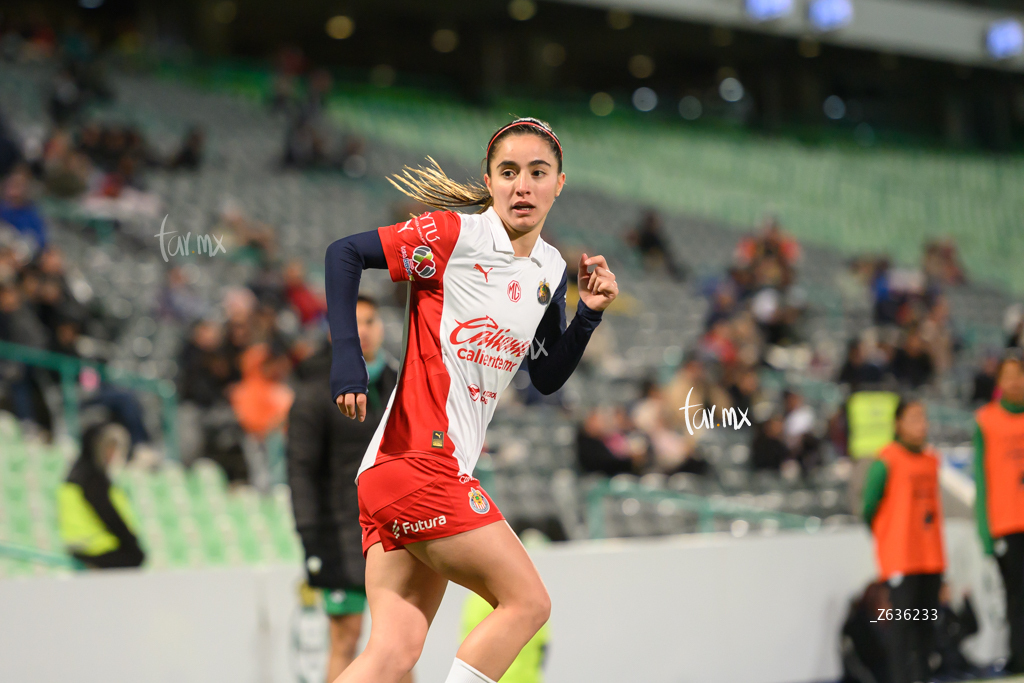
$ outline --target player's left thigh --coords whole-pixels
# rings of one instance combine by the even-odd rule
[[[406,545],[406,549],[438,574],[475,592],[496,608],[499,604],[525,606],[545,620],[550,607],[548,593],[534,564],[520,541],[504,519],[480,528],[443,538]]]

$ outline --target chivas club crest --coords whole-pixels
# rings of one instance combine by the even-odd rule
[[[490,509],[490,504],[487,498],[476,488],[470,488],[469,495],[469,500],[470,506],[477,514],[486,514]]]
[[[549,285],[546,280],[541,280],[537,292],[537,300],[542,305],[547,305],[550,300],[551,293]]]

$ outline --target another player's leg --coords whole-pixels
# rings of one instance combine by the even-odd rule
[[[406,679],[420,655],[427,632],[443,597],[447,580],[430,569],[411,554],[402,550],[384,552],[382,545],[378,543],[370,548],[367,555],[366,574],[366,592],[372,620],[371,631],[366,647],[334,683],[399,683]]]
[[[408,550],[439,575],[474,591],[493,605],[496,609],[471,631],[458,651],[456,661],[447,683],[484,683],[498,680],[506,671],[520,651],[546,622],[550,611],[550,598],[537,570],[522,544],[504,520],[473,530],[448,537],[406,545]]]
[[[328,683],[335,680],[351,663],[354,659],[356,646],[360,636],[363,617],[362,612],[329,616],[330,650],[327,678]]]

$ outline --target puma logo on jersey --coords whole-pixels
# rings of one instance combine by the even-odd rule
[[[483,274],[485,278],[485,282],[489,282],[488,279],[489,272],[494,269],[492,267],[486,270],[478,264],[474,264],[474,269],[477,270]]]

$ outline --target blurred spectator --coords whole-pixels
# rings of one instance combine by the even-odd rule
[[[50,114],[54,121],[59,125],[70,123],[78,114],[85,100],[85,96],[70,68],[64,67],[57,72],[52,81],[49,105]]]
[[[225,392],[231,376],[231,368],[229,359],[222,347],[223,340],[221,327],[213,320],[203,320],[195,324],[190,338],[186,342],[179,358],[179,378],[178,385],[179,397],[182,402],[191,402],[203,408],[209,408],[226,397]]]
[[[198,126],[193,126],[188,131],[179,148],[174,154],[168,163],[168,167],[173,170],[177,169],[195,171],[202,165],[205,142],[205,135],[202,128]]]
[[[14,170],[4,181],[0,201],[0,219],[14,227],[19,233],[33,241],[35,251],[46,247],[47,241],[47,233],[45,221],[30,196],[30,185],[31,177],[26,167],[22,166]]]
[[[243,446],[251,483],[261,492],[269,491],[271,477],[267,439],[271,433],[282,429],[285,425],[288,413],[294,399],[294,391],[284,382],[290,370],[290,360],[284,350],[275,344],[260,343],[248,348],[240,357],[241,381],[229,388],[229,399],[245,435]]]
[[[791,455],[800,463],[802,470],[806,473],[818,466],[821,460],[820,449],[820,441],[814,432],[815,416],[813,409],[805,403],[802,395],[792,390],[788,390],[783,393],[784,407],[784,440]]]
[[[890,671],[886,646],[889,622],[877,619],[880,610],[891,609],[888,584],[883,581],[875,581],[866,587],[863,594],[852,602],[845,622],[842,627],[841,644],[843,671],[842,683],[891,683]]]
[[[978,632],[979,626],[968,592],[964,594],[961,610],[957,612],[951,604],[951,590],[948,582],[943,582],[939,595],[939,605],[936,622],[935,651],[939,657],[939,666],[934,672],[935,678],[947,680],[965,680],[978,677],[983,673],[962,654],[961,645],[966,638]]]
[[[58,197],[69,198],[79,196],[88,189],[93,170],[88,157],[75,150],[73,137],[66,130],[56,130],[44,146],[43,159],[43,171],[45,187],[49,193]]]
[[[272,262],[276,254],[276,235],[272,226],[249,218],[241,204],[235,200],[230,198],[224,201],[219,222],[210,232],[217,234],[225,233],[225,246],[232,259],[259,264]]]
[[[0,177],[6,177],[23,159],[20,146],[15,137],[11,132],[2,113],[0,113]]]
[[[840,384],[849,384],[854,391],[865,385],[877,384],[883,381],[885,374],[882,367],[865,359],[862,341],[855,339],[849,342],[847,346],[847,356],[837,380]]]
[[[681,432],[686,430],[685,411],[681,410],[688,401],[691,407],[701,404],[705,407],[716,406],[719,411],[732,406],[729,395],[705,368],[704,364],[696,354],[689,353],[666,387],[664,393],[664,414],[667,425]]]
[[[922,268],[929,282],[937,285],[954,286],[966,284],[966,277],[960,262],[955,243],[950,239],[941,239],[927,242],[924,249]]]
[[[783,439],[784,433],[784,423],[782,415],[776,414],[758,425],[751,446],[751,465],[754,470],[760,470],[779,471],[783,462],[790,458],[790,452]]]
[[[143,563],[145,556],[134,531],[136,522],[129,500],[123,491],[111,482],[111,475],[125,465],[130,438],[122,426],[109,423],[102,423],[87,429],[82,438],[82,450],[57,495],[57,512],[60,535],[69,552],[88,567],[99,569],[138,567]]]
[[[783,231],[778,220],[775,216],[765,216],[762,220],[760,233],[743,239],[738,243],[734,255],[735,262],[743,267],[750,267],[764,259],[776,259],[786,268],[792,268],[801,259],[801,249],[799,243],[794,238]]]
[[[745,414],[749,413],[753,406],[758,402],[760,389],[760,379],[756,369],[750,368],[738,372],[735,381],[729,385],[728,389],[731,400],[732,406]]]
[[[227,400],[227,387],[238,375],[232,364],[232,357],[226,345],[222,326],[214,320],[202,320],[194,325],[190,338],[186,341],[178,360],[179,424],[189,426],[180,430],[180,446],[182,461],[187,465],[204,456],[221,465],[230,483],[248,481],[248,471],[241,445],[243,436],[235,414]]]
[[[284,294],[288,301],[299,317],[301,323],[305,325],[322,319],[326,312],[326,302],[324,298],[313,293],[306,283],[305,276],[305,269],[301,261],[293,260],[286,267],[284,273]]]
[[[1000,354],[991,352],[986,354],[982,361],[982,365],[978,372],[974,375],[972,394],[970,399],[972,403],[986,403],[993,400],[996,386],[996,374],[999,366]]]
[[[626,242],[638,251],[648,269],[663,268],[676,281],[684,281],[686,277],[686,268],[680,265],[664,232],[660,216],[656,211],[650,210],[644,213],[637,227],[626,234]]]
[[[924,341],[918,329],[912,328],[905,333],[902,345],[896,350],[892,364],[892,371],[895,378],[901,383],[911,388],[917,388],[929,382],[934,374],[934,363],[925,346]]]
[[[207,305],[203,297],[188,281],[185,270],[176,266],[168,269],[166,282],[159,295],[158,300],[159,313],[163,317],[186,323],[191,322],[203,316],[207,310]]]
[[[723,366],[728,367],[735,363],[737,356],[737,351],[732,339],[730,322],[724,319],[718,319],[700,341],[700,351],[703,356],[714,359]]]
[[[950,325],[949,314],[949,304],[947,298],[942,295],[937,295],[934,299],[931,306],[920,325],[921,336],[933,363],[936,374],[941,376],[947,373],[953,366],[954,355],[958,345]]]
[[[665,408],[663,391],[653,379],[644,380],[641,390],[641,398],[632,408],[630,416],[635,426],[645,434],[650,444],[653,468],[657,471],[665,473],[672,473],[696,467],[696,440],[685,433],[681,433],[668,427],[665,421]]]
[[[577,460],[583,472],[600,473],[609,476],[639,470],[646,461],[647,444],[629,438],[623,428],[623,419],[620,410],[605,408],[595,408],[590,410],[584,422],[579,425],[577,436]]]

